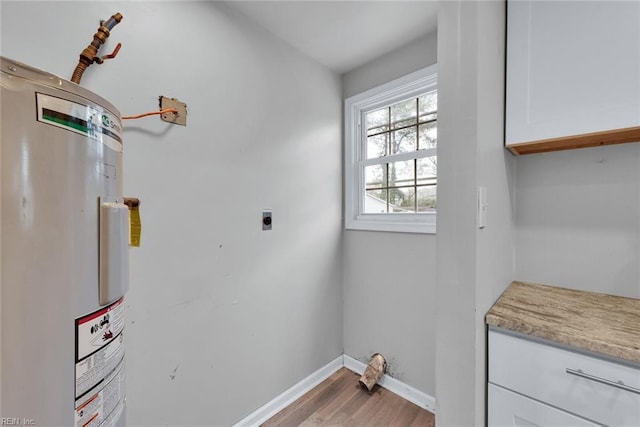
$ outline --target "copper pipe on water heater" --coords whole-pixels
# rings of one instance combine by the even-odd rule
[[[93,37],[93,41],[81,52],[79,61],[73,73],[71,80],[73,82],[79,84],[84,72],[89,66],[95,62],[99,63],[103,63],[103,58],[97,56],[98,50],[110,35],[110,31],[122,20],[123,16],[118,12],[111,16],[107,21],[103,21]],[[104,59],[108,59],[109,57],[113,57],[117,54],[118,46],[112,55],[107,55]]]

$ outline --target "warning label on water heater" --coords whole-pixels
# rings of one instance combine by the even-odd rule
[[[106,427],[115,425],[119,418],[124,408],[125,382],[124,363],[120,367],[106,378],[104,387],[99,391],[88,394],[81,399],[76,399],[75,416],[75,427]]]
[[[77,319],[75,323],[76,328],[75,371],[75,397],[78,399],[104,386],[107,377],[117,370],[124,360],[124,309],[123,298],[104,308]]]
[[[118,152],[122,152],[122,131],[119,118],[98,106],[88,106],[64,99],[36,92],[37,104],[37,120],[44,123],[76,133],[97,141]]]

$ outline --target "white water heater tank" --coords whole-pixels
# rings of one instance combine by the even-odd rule
[[[0,421],[5,425],[70,426],[112,426],[125,424],[124,315],[124,295],[128,287],[129,211],[123,202],[122,161],[123,142],[119,111],[106,100],[76,84],[56,76],[1,57],[0,224]]]

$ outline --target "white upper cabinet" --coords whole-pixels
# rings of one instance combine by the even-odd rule
[[[507,37],[506,125],[506,144],[514,153],[536,152],[626,142],[640,141],[640,0],[624,1],[560,1],[514,0],[508,2]]]

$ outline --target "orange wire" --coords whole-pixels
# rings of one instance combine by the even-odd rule
[[[121,118],[122,120],[137,119],[145,117],[154,115],[158,115],[168,113],[172,113],[177,114],[178,110],[174,108],[170,108],[172,109],[166,109],[158,111],[144,113],[142,114],[130,116],[122,116]]]

